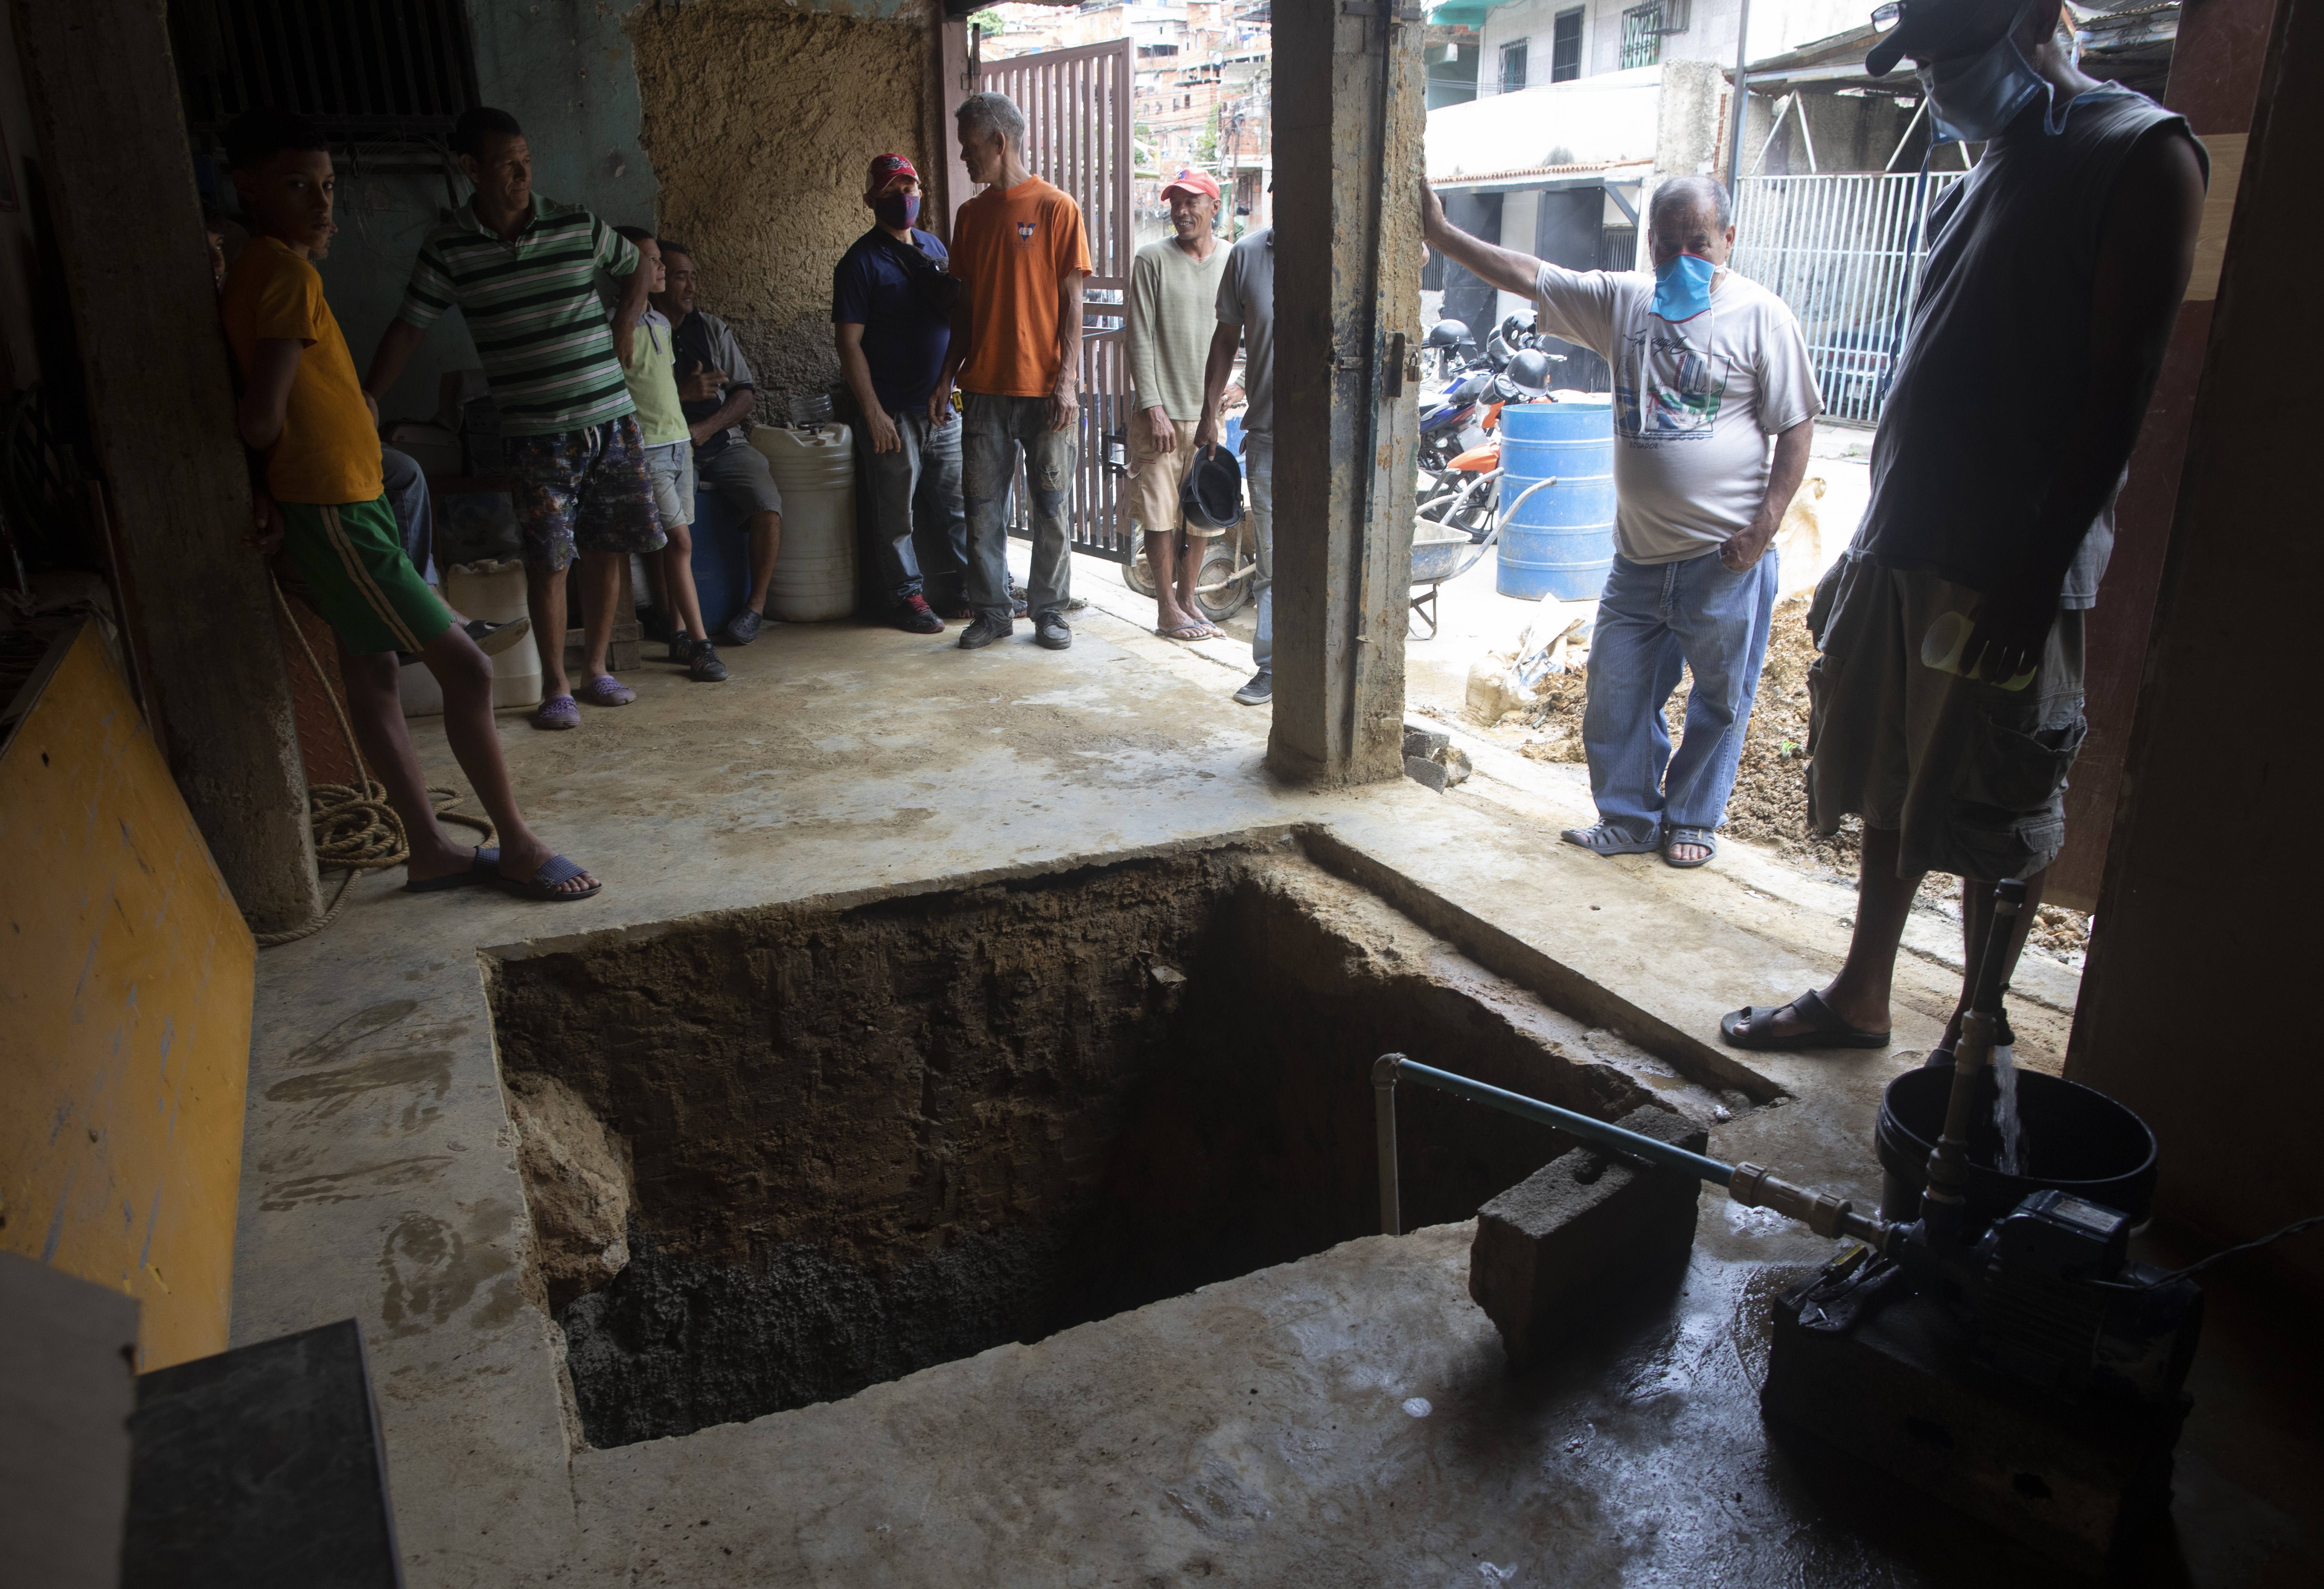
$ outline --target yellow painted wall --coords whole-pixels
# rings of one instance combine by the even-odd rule
[[[126,1292],[140,1301],[139,1370],[161,1367],[226,1349],[256,947],[97,627],[85,624],[0,754],[0,1246]]]

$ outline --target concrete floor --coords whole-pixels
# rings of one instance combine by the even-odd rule
[[[1599,860],[1554,840],[1574,790],[1490,761],[1465,790],[1440,797],[1407,781],[1320,797],[1277,787],[1261,769],[1266,716],[1226,702],[1244,667],[1201,657],[1096,611],[1061,655],[1019,642],[966,655],[944,641],[850,625],[779,628],[729,656],[733,682],[706,688],[648,663],[636,704],[551,736],[504,718],[503,741],[540,830],[608,883],[595,901],[544,908],[476,891],[415,900],[373,876],[331,929],[262,958],[236,1274],[237,1342],[353,1316],[364,1325],[385,1422],[399,1529],[413,1584],[592,1584],[1612,1583],[1939,1584],[2043,1573],[1964,1525],[1899,1523],[1855,1480],[1772,1447],[1757,1417],[1754,1299],[1824,1244],[1710,1195],[1684,1289],[1624,1306],[1572,1360],[1513,1381],[1464,1287],[1466,1225],[1367,1241],[811,1408],[607,1452],[576,1449],[558,1383],[562,1335],[522,1291],[525,1207],[483,992],[484,956],[781,900],[866,894],[1296,825],[1313,852],[1491,969],[1705,1081],[1769,1101],[1718,1128],[1711,1151],[1866,1196],[1876,1194],[1868,1142],[1880,1088],[1932,1038],[1956,976],[1935,928],[1904,962],[1895,1052],[1736,1056],[1717,1042],[1717,1015],[1827,978],[1845,941],[1845,892],[1738,850],[1702,873]],[[2290,1349],[2289,1307],[2237,1291],[2223,1280],[2181,1464],[2179,1559],[2153,1564],[2164,1582],[2314,1582],[2324,1471],[2312,1353]],[[2029,1050],[2061,1050],[2073,977],[2040,971],[2018,1023]],[[441,738],[421,727],[422,753],[449,776]]]

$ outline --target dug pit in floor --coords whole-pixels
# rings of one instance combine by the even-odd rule
[[[1370,1067],[1388,1049],[1606,1119],[1647,1104],[1708,1118],[1720,1102],[1638,1049],[1573,1020],[1471,962],[1373,896],[1312,864],[1291,841],[1253,842],[955,889],[776,907],[670,925],[655,935],[499,961],[492,994],[504,1081],[533,1216],[530,1271],[562,1328],[582,1437],[602,1448],[819,1402],[1008,1342],[1027,1341],[1378,1231]],[[1572,1144],[1537,1126],[1431,1095],[1412,1099],[1401,1129],[1407,1224],[1459,1221]]]

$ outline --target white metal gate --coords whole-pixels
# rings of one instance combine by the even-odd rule
[[[1734,269],[1774,292],[1793,309],[1803,329],[1829,417],[1870,423],[1877,422],[1899,314],[1908,312],[1929,246],[1925,222],[1913,236],[1914,173],[1748,177],[1738,184]],[[1929,172],[1924,203],[1930,209],[1962,172]]]
[[[1133,45],[1128,39],[982,63],[979,87],[1007,95],[1028,117],[1026,159],[1030,171],[1071,196],[1082,208],[1093,264],[1087,282],[1080,374],[1081,431],[1072,521],[1073,550],[1124,563],[1133,560],[1136,546],[1125,490],[1130,391],[1125,306],[1132,257]],[[1028,536],[1028,500],[1019,472],[1015,533]]]

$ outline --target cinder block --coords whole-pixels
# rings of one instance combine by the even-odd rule
[[[1481,1207],[1472,1250],[1469,1293],[1498,1326],[1512,1365],[1524,1369],[1542,1360],[1564,1338],[1603,1311],[1609,1298],[1683,1266],[1692,1247],[1700,1181],[1674,1170],[1649,1169],[1585,1145],[1563,1155]],[[1666,1110],[1641,1106],[1615,1123],[1699,1153],[1706,1150],[1707,1130]]]
[[[1451,744],[1451,735],[1446,732],[1407,724],[1404,731],[1403,753],[1408,759],[1429,760]]]
[[[1439,792],[1444,790],[1448,781],[1447,769],[1436,762],[1408,754],[1405,759],[1404,767],[1408,776]]]

